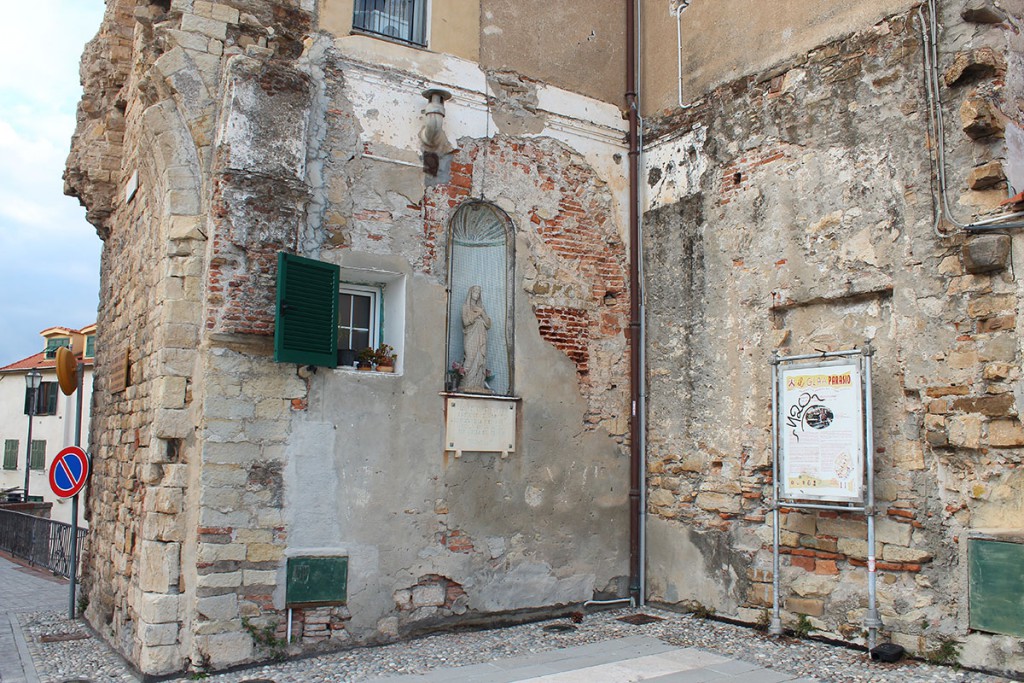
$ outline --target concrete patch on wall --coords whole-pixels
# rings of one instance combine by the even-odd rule
[[[744,600],[746,583],[745,566],[748,560],[736,561],[729,536],[718,532],[697,532],[679,523],[659,518],[650,518],[647,525],[649,575],[648,588],[649,600],[693,607],[700,605],[724,614],[733,613]]]

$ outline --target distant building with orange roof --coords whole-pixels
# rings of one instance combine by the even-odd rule
[[[95,322],[80,329],[58,326],[42,329],[43,347],[40,352],[0,367],[0,442],[3,446],[3,458],[0,470],[0,493],[15,490],[20,493],[24,486],[26,456],[30,462],[29,495],[52,504],[51,519],[69,523],[71,516],[71,503],[52,494],[48,481],[48,469],[54,457],[63,447],[74,444],[77,403],[77,395],[66,396],[61,393],[57,382],[56,365],[57,348],[68,347],[84,365],[83,387],[82,444],[88,450],[88,424],[90,416],[96,327]],[[32,446],[27,448],[26,440],[28,428],[29,394],[25,379],[30,370],[38,370],[42,375],[33,419]],[[84,497],[80,496],[80,512],[84,510]],[[79,515],[80,524],[86,526],[83,515]]]

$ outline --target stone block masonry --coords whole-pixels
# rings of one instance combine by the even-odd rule
[[[771,603],[770,355],[846,349],[871,340],[876,349],[874,383],[878,582],[883,636],[925,653],[946,637],[966,644],[962,662],[1004,661],[999,638],[968,635],[966,538],[982,529],[1019,533],[1021,444],[1019,311],[1022,291],[1005,257],[1019,236],[968,236],[943,222],[935,233],[926,103],[923,98],[919,29],[912,15],[897,15],[831,44],[794,56],[789,62],[718,88],[687,112],[649,119],[652,154],[685,138],[693,151],[648,171],[652,205],[645,218],[648,300],[650,512],[664,544],[692,548],[688,573],[672,570],[651,579],[655,600],[698,600],[728,615],[751,614]],[[962,105],[978,116],[947,131],[945,168],[959,218],[994,210],[987,193],[1004,182],[1004,159],[1015,154],[1001,142],[1003,126],[1019,135],[1014,51],[1017,39],[991,25],[967,26],[951,3],[944,10],[942,101],[947,119],[955,122]],[[785,620],[808,614],[814,627],[834,637],[860,643],[866,603],[867,533],[863,514],[785,510],[780,531]],[[650,545],[654,567],[671,557],[658,543]],[[1008,670],[1024,666],[1018,656]]]

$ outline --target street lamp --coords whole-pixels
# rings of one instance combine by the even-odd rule
[[[31,460],[33,418],[35,414],[37,401],[38,392],[41,382],[42,375],[37,369],[32,369],[26,375],[26,385],[29,395],[28,428],[25,469],[24,494],[23,500],[27,503],[29,499],[29,487]]]

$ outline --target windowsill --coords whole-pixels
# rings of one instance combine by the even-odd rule
[[[381,40],[389,43],[424,51],[430,51],[427,45],[404,40],[400,38],[363,29],[353,26],[351,30],[351,35],[356,35]]]
[[[523,401],[521,396],[494,395],[490,394],[470,393],[441,391],[438,395],[448,398],[467,398],[484,399],[506,401],[519,402]]]
[[[385,377],[390,376],[401,376],[403,373],[396,369],[394,372],[379,372],[375,370],[362,370],[349,366],[336,366],[333,370],[353,374],[371,376],[381,376]]]

